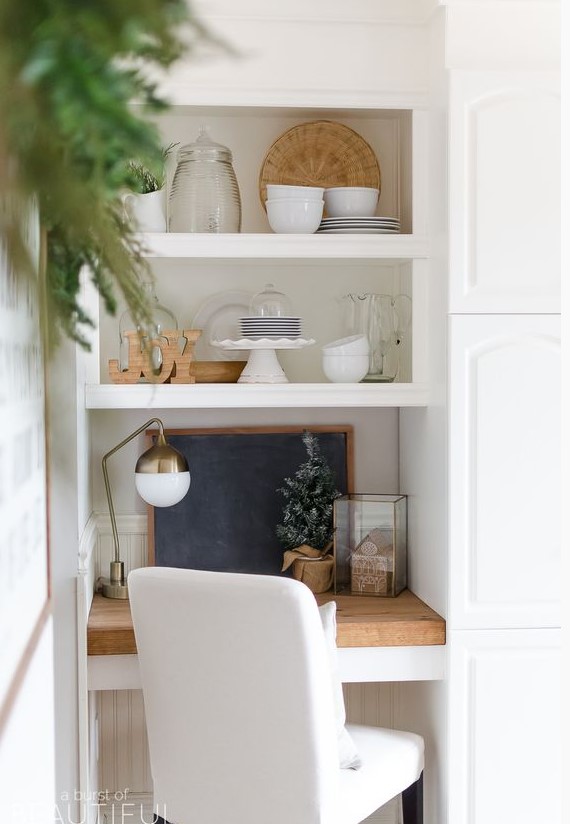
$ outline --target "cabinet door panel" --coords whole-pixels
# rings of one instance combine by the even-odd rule
[[[495,316],[453,316],[451,322],[449,462],[450,538],[449,562],[450,610],[450,628],[559,626],[559,543],[560,427],[559,318],[552,316]]]
[[[450,312],[513,312],[546,313],[559,311],[560,251],[560,102],[557,77],[548,73],[459,73],[452,74],[450,108]]]
[[[502,824],[506,822],[559,824],[561,820],[560,799],[560,685],[561,671],[558,630],[509,630],[504,631],[455,631],[448,636],[449,652],[449,794],[448,821],[454,824]]]

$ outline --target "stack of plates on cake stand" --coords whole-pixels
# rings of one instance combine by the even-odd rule
[[[289,316],[249,316],[239,318],[240,330],[243,337],[253,340],[269,339],[273,340],[285,338],[290,339],[300,338],[301,332],[301,318]]]
[[[345,217],[333,217],[323,218],[317,230],[318,233],[330,233],[377,234],[395,234],[400,232],[400,220],[395,218],[387,217],[369,217],[347,216]]]

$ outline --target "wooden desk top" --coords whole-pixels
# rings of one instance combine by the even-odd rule
[[[331,600],[337,601],[337,646],[342,647],[422,646],[445,644],[445,620],[407,589],[394,598],[326,594],[315,596],[319,605]],[[88,655],[112,655],[137,653],[129,602],[109,599],[97,594],[93,598],[87,629],[87,639]]]

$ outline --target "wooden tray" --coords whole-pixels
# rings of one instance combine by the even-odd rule
[[[246,365],[247,361],[193,361],[190,367],[190,374],[196,377],[196,383],[236,383]]]
[[[357,133],[345,125],[331,121],[321,120],[292,127],[277,139],[268,150],[261,167],[259,179],[259,194],[265,209],[266,184],[317,186],[327,188],[341,186],[351,186],[381,188],[381,175],[378,160],[370,145]]]

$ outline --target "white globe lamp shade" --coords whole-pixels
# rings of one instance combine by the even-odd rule
[[[180,472],[135,473],[135,485],[138,493],[145,502],[156,507],[166,507],[174,505],[184,498],[190,486],[190,471]]]

